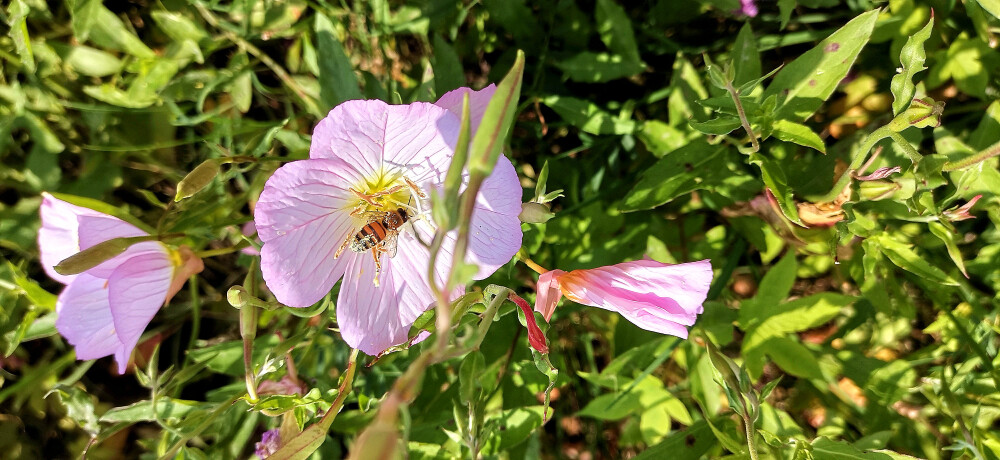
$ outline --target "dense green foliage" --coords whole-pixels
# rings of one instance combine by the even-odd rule
[[[89,458],[247,458],[264,429],[318,427],[296,441],[319,458],[345,457],[371,425],[368,447],[397,438],[412,458],[492,457],[649,458],[748,458],[750,449],[774,458],[1000,458],[1000,296],[1000,101],[1000,3],[996,0],[760,0],[760,15],[743,17],[738,0],[608,0],[236,1],[164,0],[160,2],[10,0],[0,16],[9,27],[0,43],[0,373],[0,457],[69,458],[88,450]],[[242,286],[269,302],[254,257],[233,250],[247,245],[240,232],[265,181],[284,160],[307,158],[312,127],[330,108],[348,99],[375,98],[395,103],[433,100],[453,88],[501,82],[520,51],[526,56],[521,96],[505,152],[516,166],[528,199],[539,189],[562,191],[546,224],[525,224],[524,253],[543,267],[572,270],[649,257],[669,264],[711,258],[716,278],[690,341],[643,331],[615,314],[563,301],[547,329],[550,354],[532,353],[516,306],[504,303],[478,350],[427,367],[414,402],[402,406],[397,424],[384,425],[374,416],[393,384],[435,340],[347,369],[351,351],[340,339],[330,298],[307,310],[280,307],[259,312],[253,360],[260,381],[300,381],[308,393],[247,398],[239,312],[226,298],[231,286]],[[59,284],[44,275],[35,246],[42,190],[80,197],[76,202],[182,236],[207,265],[157,316],[137,349],[133,370],[119,377],[110,358],[81,362],[53,326]],[[499,284],[532,301],[535,272],[513,261],[475,289]],[[474,340],[480,303],[455,321],[454,341]],[[542,423],[550,376],[551,418]],[[321,418],[332,405],[343,403],[339,416]],[[981,194],[971,211],[960,207]]]

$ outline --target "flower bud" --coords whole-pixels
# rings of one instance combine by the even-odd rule
[[[235,308],[240,309],[247,305],[248,301],[248,295],[242,286],[231,286],[227,293],[227,299],[230,304]]]
[[[864,200],[875,201],[891,198],[894,193],[901,187],[894,182],[881,180],[864,181],[860,185],[860,195]]]
[[[893,119],[889,124],[891,131],[900,132],[912,126],[919,128],[936,127],[941,125],[941,117],[944,107],[944,103],[935,101],[932,99],[929,98],[925,99],[914,99],[908,108]]]
[[[522,203],[522,209],[518,217],[519,217],[520,221],[526,223],[543,223],[551,219],[554,215],[546,205],[534,202],[529,202],[525,203]]]

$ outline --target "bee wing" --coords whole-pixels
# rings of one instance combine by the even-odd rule
[[[385,253],[391,258],[395,257],[396,253],[397,253],[398,231],[388,231],[386,236],[383,240],[382,245]]]

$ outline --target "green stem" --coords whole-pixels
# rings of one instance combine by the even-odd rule
[[[754,425],[749,419],[749,416],[745,415],[743,418],[744,422],[749,453],[751,460],[758,460],[758,454],[756,444],[756,433]]]
[[[864,162],[868,154],[877,143],[881,140],[892,136],[893,132],[890,127],[887,125],[877,129],[871,133],[865,138],[849,166],[839,178],[829,192],[823,195],[806,197],[811,201],[815,203],[820,203],[833,201],[844,189],[850,182],[852,176],[851,172],[858,169]]]
[[[734,102],[742,126],[749,136],[752,146],[754,152],[758,152],[760,148],[756,135],[753,131],[745,113],[745,111],[740,100],[738,90],[733,86],[731,81],[727,81],[725,88],[729,93]]]
[[[947,163],[943,166],[942,171],[949,172],[964,169],[989,159],[1000,155],[1000,142],[998,142],[976,154],[961,160]]]
[[[922,155],[914,149],[906,139],[902,137],[902,135],[897,132],[890,132],[890,136],[900,147],[907,156],[908,156],[915,168],[922,158]]]

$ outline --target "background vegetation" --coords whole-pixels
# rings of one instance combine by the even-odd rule
[[[756,17],[744,16],[737,0],[611,0],[237,1],[11,0],[1,13],[7,28],[0,45],[0,274],[0,457],[25,458],[120,457],[246,458],[263,431],[285,422],[307,427],[332,403],[350,351],[340,340],[329,300],[305,311],[285,308],[261,314],[255,350],[266,381],[294,375],[309,392],[304,396],[272,396],[253,406],[245,402],[238,312],[226,302],[225,291],[244,282],[253,257],[232,251],[264,182],[280,163],[270,158],[306,158],[312,126],[332,107],[346,99],[377,98],[396,103],[433,100],[450,89],[499,82],[522,49],[527,61],[519,110],[507,150],[530,198],[542,167],[548,163],[547,190],[564,190],[548,223],[525,226],[525,251],[542,266],[571,271],[648,256],[669,263],[711,258],[716,277],[705,310],[688,341],[643,331],[614,314],[563,302],[547,331],[557,379],[550,395],[554,416],[543,425],[542,407],[548,376],[536,366],[512,304],[505,305],[478,353],[432,366],[400,423],[409,458],[452,458],[478,451],[485,457],[656,458],[748,457],[748,443],[763,455],[790,458],[999,458],[998,289],[1000,285],[1000,178],[999,3],[995,0],[761,0]],[[185,243],[206,255],[206,267],[155,319],[137,350],[135,370],[118,377],[110,358],[81,363],[53,327],[57,284],[42,272],[35,243],[42,190],[99,200],[152,225],[186,234]],[[354,387],[316,458],[344,456],[392,383],[419,353],[415,350],[362,361]],[[174,204],[177,183],[205,159],[235,157],[202,192]],[[532,300],[534,274],[514,262],[489,279]],[[901,171],[866,181],[849,179],[897,166]],[[958,208],[980,194],[968,221]],[[881,152],[868,169],[859,168],[869,150]],[[833,183],[847,177],[847,195]]]

